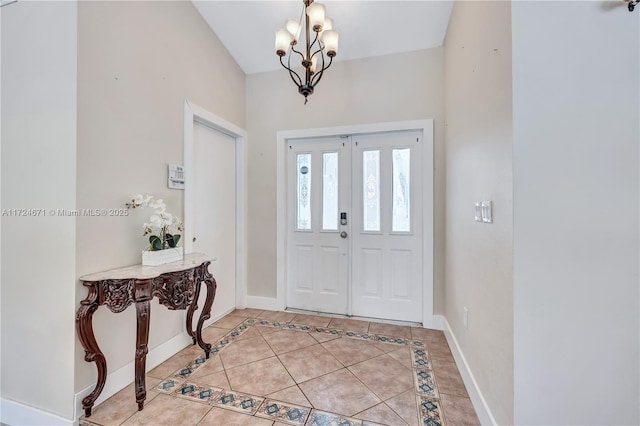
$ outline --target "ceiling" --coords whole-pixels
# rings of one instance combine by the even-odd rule
[[[333,18],[335,28],[341,34],[337,61],[404,52],[442,46],[454,1],[406,0],[381,1],[321,0],[326,6],[327,16]],[[255,1],[236,0],[232,1],[204,1],[192,0],[195,6],[246,74],[251,74],[275,70],[281,67],[274,46],[274,34],[276,29],[284,27],[284,20],[291,18],[299,19],[303,6],[302,0],[273,1],[269,0]]]

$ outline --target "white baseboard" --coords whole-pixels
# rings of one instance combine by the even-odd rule
[[[0,422],[7,425],[42,426],[70,426],[74,424],[74,420],[63,418],[51,413],[43,411],[39,409],[13,401],[2,398],[0,398]]]
[[[185,333],[181,333],[164,343],[149,351],[146,361],[146,369],[149,371],[192,343],[191,337]],[[94,405],[96,405],[104,401],[134,381],[135,369],[135,361],[133,361],[108,375],[103,390]],[[74,395],[75,420],[85,413],[82,406],[82,399],[91,393],[96,384],[92,385]]]
[[[282,302],[277,298],[270,298],[266,297],[254,296],[247,295],[245,299],[247,309],[248,308],[267,310],[282,311],[286,308],[282,304]]]
[[[439,315],[434,315],[429,318],[425,319],[423,323],[423,327],[426,328],[438,330],[444,330],[444,323],[445,319],[443,316]]]
[[[453,354],[456,364],[464,382],[477,415],[482,425],[497,425],[496,421],[480,390],[478,385],[465,358],[459,345],[446,318],[441,316],[443,323],[443,329],[445,336]]]

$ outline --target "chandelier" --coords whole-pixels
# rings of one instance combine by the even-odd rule
[[[299,20],[290,19],[285,22],[286,29],[276,29],[275,40],[276,54],[280,57],[280,61],[283,67],[288,70],[291,78],[298,88],[299,93],[305,97],[305,105],[309,95],[313,94],[315,86],[319,83],[324,73],[330,66],[337,53],[339,35],[337,31],[333,30],[333,20],[325,16],[325,6],[312,0],[303,0],[304,6]],[[292,58],[299,54],[303,71],[303,77],[293,70],[291,64]],[[305,32],[305,45],[297,48],[302,28]]]

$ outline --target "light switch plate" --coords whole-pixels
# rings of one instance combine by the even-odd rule
[[[487,223],[492,223],[492,202],[490,201],[483,201],[481,204],[482,218],[482,222]]]
[[[477,202],[476,204],[475,202],[475,213],[474,218],[475,216],[475,221],[480,222],[482,222],[483,221],[482,216],[482,207],[481,202]]]

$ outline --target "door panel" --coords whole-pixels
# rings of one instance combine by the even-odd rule
[[[287,166],[288,180],[287,203],[288,212],[287,231],[288,254],[287,289],[287,306],[299,309],[346,314],[348,307],[348,241],[340,237],[340,233],[345,227],[339,225],[339,212],[345,210],[349,188],[349,175],[347,166],[348,152],[344,145],[344,141],[338,138],[299,140],[289,142]]]
[[[419,161],[421,157],[421,132],[395,132],[354,136],[353,157],[353,220],[352,224],[353,268],[352,286],[353,290],[352,311],[354,315],[379,318],[422,322],[422,224],[420,219],[421,199],[421,169]]]
[[[216,280],[218,285],[215,302],[212,308],[212,317],[214,318],[236,307],[236,168],[236,140],[225,134],[199,123],[194,123],[194,175],[193,190],[194,198],[193,251],[204,253],[217,259],[209,266],[209,270]],[[203,307],[206,292],[202,292],[198,306]]]

